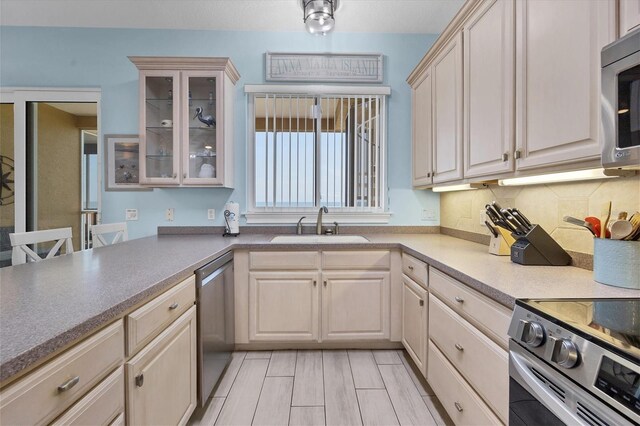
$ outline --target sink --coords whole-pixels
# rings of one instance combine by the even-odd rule
[[[274,237],[271,241],[271,243],[283,243],[314,244],[359,243],[365,243],[370,241],[363,236],[351,235],[282,235]]]

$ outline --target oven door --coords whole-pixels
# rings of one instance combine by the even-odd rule
[[[560,373],[512,340],[510,340],[509,371],[510,375],[509,398],[509,425],[632,425],[630,421]]]

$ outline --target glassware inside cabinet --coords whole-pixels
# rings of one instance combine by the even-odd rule
[[[188,80],[189,142],[188,176],[192,178],[213,179],[217,178],[217,147],[216,134],[217,130],[216,111],[216,78],[211,76],[203,77],[190,76]]]
[[[146,141],[145,145],[146,149],[145,155],[146,171],[146,177],[169,178],[174,176],[173,163],[173,138],[174,82],[172,77],[152,77],[146,76],[145,99],[146,106],[145,115]]]

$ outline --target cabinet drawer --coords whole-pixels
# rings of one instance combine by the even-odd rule
[[[124,333],[123,322],[120,320],[83,341],[7,388],[0,393],[0,424],[40,424],[49,422],[65,410],[102,379],[111,371],[124,361]],[[59,390],[65,383],[68,390]]]
[[[416,282],[426,289],[428,286],[428,267],[426,263],[415,258],[403,252],[402,257],[402,272],[411,278]]]
[[[280,251],[267,251],[263,252],[249,252],[249,268],[252,270],[310,270],[319,268],[319,254],[315,251],[300,252]]]
[[[351,270],[356,269],[379,270],[390,270],[391,260],[390,251],[323,251],[322,256],[322,265],[323,269]]]
[[[124,393],[124,368],[121,366],[96,387],[86,395],[65,413],[55,421],[51,425],[110,425],[119,415],[123,413],[125,408]]]
[[[457,425],[499,425],[503,424],[491,411],[474,391],[456,371],[437,348],[430,342],[429,347],[428,381],[442,404],[453,421]]]
[[[506,349],[508,348],[508,337],[507,333],[510,321],[511,311],[505,307],[480,294],[434,268],[431,268],[429,285],[430,289],[457,312],[472,322],[479,328],[493,339],[501,346]]]
[[[131,356],[161,332],[165,328],[195,303],[195,276],[191,276],[171,289],[157,297],[127,316],[127,355]]]
[[[429,303],[429,321],[430,327],[429,336],[442,352],[496,412],[502,420],[506,422],[508,415],[508,398],[509,388],[508,353],[445,305],[435,297],[431,297]]]

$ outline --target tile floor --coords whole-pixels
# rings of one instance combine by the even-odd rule
[[[235,352],[230,365],[207,405],[194,413],[190,421],[192,425],[368,425],[449,425],[453,424],[429,386],[416,370],[405,350],[317,350],[313,351],[273,351]]]

